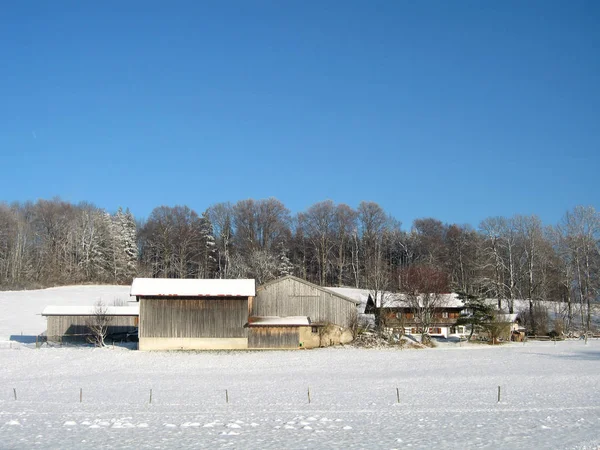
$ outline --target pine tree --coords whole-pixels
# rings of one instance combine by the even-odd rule
[[[137,229],[134,216],[127,207],[122,224],[122,240],[123,250],[125,254],[125,281],[129,282],[131,280],[136,276],[137,272],[138,253],[139,253],[137,242]]]
[[[288,252],[284,244],[282,242],[280,245],[280,251],[278,257],[278,272],[279,276],[285,276],[293,274],[294,266],[288,256],[287,257]]]
[[[457,319],[456,325],[470,325],[471,329],[468,339],[470,341],[476,328],[483,328],[495,319],[495,311],[493,307],[485,303],[485,300],[477,296],[461,292],[458,293],[458,298],[463,301],[466,314]]]
[[[217,262],[217,248],[214,235],[212,223],[211,222],[207,211],[205,211],[200,218],[200,225],[201,243],[202,247],[201,251],[202,257],[202,268],[201,266],[199,276],[203,278],[211,278],[216,270]]]
[[[112,253],[112,262],[111,266],[113,282],[118,283],[129,283],[136,274],[137,268],[138,250],[136,240],[137,236],[135,220],[128,208],[125,213],[120,206],[119,209],[111,219],[110,229]]]

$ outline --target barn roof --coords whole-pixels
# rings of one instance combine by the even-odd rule
[[[178,297],[248,297],[255,296],[256,291],[254,279],[178,279],[156,278],[135,278],[132,284],[130,294],[132,296],[155,296]]]
[[[281,278],[271,281],[259,286],[258,290],[260,290],[288,279],[291,279],[295,281],[306,285],[318,290],[335,296],[339,298],[349,302],[357,305],[361,302],[340,293],[334,291],[329,288],[322,287],[297,277],[290,275],[288,275]]]
[[[96,312],[96,306],[65,306],[49,305],[51,306],[46,306],[42,312],[42,316],[93,316]],[[114,316],[139,316],[139,304],[132,306],[107,306],[105,315]]]
[[[249,327],[289,326],[310,326],[311,324],[310,319],[305,316],[290,316],[286,317],[272,316],[255,316],[249,318],[248,323]]]

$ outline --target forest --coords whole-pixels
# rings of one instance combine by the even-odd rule
[[[73,204],[57,198],[14,204],[0,203],[0,289],[36,288],[70,284],[93,283],[128,284],[134,276],[189,278],[255,278],[258,285],[284,275],[292,274],[322,286],[348,286],[368,289],[375,292],[387,291],[400,292],[433,290],[441,292],[460,292],[498,300],[507,311],[513,312],[515,299],[528,299],[531,312],[542,299],[565,303],[565,326],[578,323],[589,330],[591,306],[598,300],[600,292],[600,213],[592,207],[578,206],[566,212],[559,224],[545,224],[535,215],[485,218],[475,229],[469,225],[444,223],[435,218],[419,218],[408,229],[376,203],[363,201],[356,208],[326,200],[312,205],[305,211],[292,215],[282,202],[274,198],[214,204],[200,214],[186,206],[159,206],[144,220],[136,220],[128,209],[110,213],[89,203]]]

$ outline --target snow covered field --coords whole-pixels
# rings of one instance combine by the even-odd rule
[[[45,331],[44,319],[37,315],[48,304],[93,304],[99,297],[109,304],[117,298],[128,299],[129,287],[77,286],[36,291],[0,292],[0,449],[175,448],[505,448],[597,448],[600,443],[600,341],[532,342],[493,347],[485,345],[448,345],[426,350],[376,350],[333,348],[302,351],[147,353],[118,348],[35,348],[19,335],[34,335]],[[501,385],[501,402],[496,400]],[[308,404],[308,386],[312,397]]]
[[[515,344],[497,347],[488,346],[399,351],[334,348],[304,351],[173,353],[145,353],[121,349],[61,348],[0,348],[0,448],[196,448],[200,447],[263,448],[595,448],[600,442],[600,342],[592,339],[586,346],[582,341]],[[501,402],[497,404],[497,386],[501,386]],[[308,405],[308,385],[311,391],[311,401]],[[84,393],[80,404],[80,387]],[[399,388],[400,404],[395,389]]]

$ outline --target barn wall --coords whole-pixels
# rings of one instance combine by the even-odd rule
[[[299,348],[299,327],[269,327],[263,326],[261,327],[253,327],[249,328],[248,337],[248,348]]]
[[[281,280],[259,288],[252,306],[252,316],[309,316],[312,322],[328,322],[343,326],[349,326],[356,315],[356,305],[339,297],[290,278]]]
[[[94,317],[89,315],[85,316],[72,316],[66,315],[64,316],[47,316],[47,328],[46,335],[49,337],[73,335],[89,335],[90,333],[86,323],[93,321]],[[108,334],[123,332],[133,331],[137,328],[138,320],[138,316],[111,316],[112,318],[108,328]]]
[[[140,304],[140,338],[247,338],[247,331],[244,327],[248,318],[248,298],[241,298],[224,299],[220,298],[200,299],[147,298],[142,298]]]

